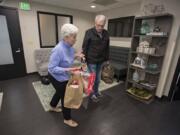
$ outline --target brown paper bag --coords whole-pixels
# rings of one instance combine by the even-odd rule
[[[67,87],[66,85],[66,90],[64,100],[64,107],[73,109],[77,109],[81,106],[83,98],[83,83],[81,75],[72,75],[69,81],[68,82]],[[76,81],[78,85],[74,85],[73,82]]]

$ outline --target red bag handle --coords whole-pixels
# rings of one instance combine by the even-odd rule
[[[87,93],[88,95],[92,92],[94,84],[95,78],[95,73],[91,73],[89,77],[89,81],[87,89]]]

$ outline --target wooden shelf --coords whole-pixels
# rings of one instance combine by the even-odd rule
[[[130,67],[131,69],[135,69],[146,72],[146,73],[153,74],[153,75],[160,74],[160,70],[156,71],[152,71],[145,69],[137,67],[131,65]]]
[[[163,57],[165,55],[153,54],[141,53],[142,52],[131,51],[131,53],[136,54],[140,54],[147,55],[155,57]]]
[[[137,97],[133,95],[126,91],[127,94],[131,97],[143,103],[148,104],[149,104],[154,101],[154,97],[153,97],[148,100],[144,100]]]
[[[132,80],[129,80],[128,78],[128,82],[136,85],[137,86],[141,87],[151,92],[155,90],[157,88],[155,87],[156,88],[151,88],[142,84],[139,83]]]
[[[138,16],[134,18],[136,19],[153,19],[163,17],[172,17],[172,14],[166,13],[164,13],[162,14],[151,15],[145,16]]]
[[[136,34],[132,36],[135,37],[144,37],[142,36],[147,37],[157,37],[158,39],[158,37],[162,38],[160,37],[165,38],[169,37],[167,36],[169,35],[139,35]]]

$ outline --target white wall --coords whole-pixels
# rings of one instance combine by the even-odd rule
[[[139,14],[140,10],[141,3],[133,3],[135,4],[126,5],[126,6],[113,9],[104,11],[102,12],[97,13],[100,14],[104,14],[107,18],[108,19],[123,17],[128,16],[135,16]],[[126,47],[130,48],[131,46],[131,38],[110,38],[110,45],[115,46]],[[106,22],[105,28],[107,29],[107,24]]]
[[[84,37],[85,30],[93,26],[94,20],[94,14],[77,10],[74,10],[66,8],[52,6],[35,3],[32,3],[31,6],[32,11],[25,11],[19,10],[19,14],[20,24],[22,36],[23,46],[24,50],[25,58],[27,73],[35,72],[36,70],[36,68],[34,62],[34,50],[38,48],[40,48],[39,37],[38,27],[37,18],[37,10],[39,11],[43,11],[57,13],[64,14],[68,14],[73,16],[73,23],[77,26],[79,27],[79,33],[77,37],[77,41],[75,45],[75,48],[81,48],[82,42],[82,41]],[[5,4],[5,6],[14,7],[18,7],[18,5],[19,3],[15,1],[6,1]]]

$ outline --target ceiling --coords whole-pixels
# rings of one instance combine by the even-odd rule
[[[29,0],[30,1],[41,3],[52,5],[60,6],[62,7],[66,7],[68,8],[81,10],[91,12],[97,12],[110,9],[124,6],[130,4],[136,3],[142,1],[140,0]],[[94,5],[96,6],[96,8],[92,8],[89,6]],[[25,1],[29,1],[27,0],[25,0]]]

